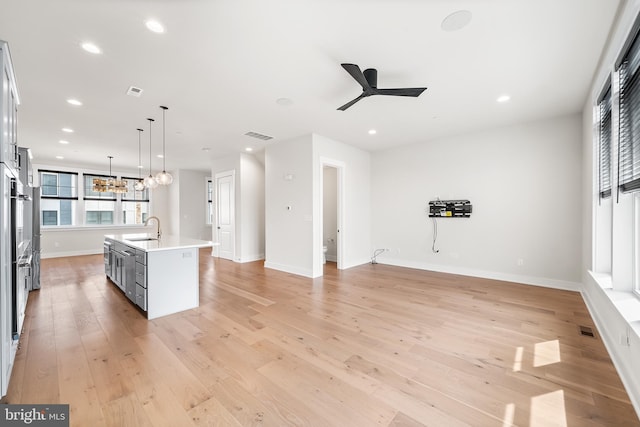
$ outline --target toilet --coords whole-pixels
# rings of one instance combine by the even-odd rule
[[[326,245],[324,246],[323,247],[323,264],[326,264],[326,256],[327,250],[328,250]]]

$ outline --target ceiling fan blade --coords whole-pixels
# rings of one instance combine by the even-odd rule
[[[399,96],[418,97],[423,91],[428,88],[397,88],[395,89],[379,89],[375,90],[375,94],[382,95]]]
[[[364,91],[371,90],[371,88],[363,73],[357,65],[353,64],[344,63],[340,65],[362,86]]]
[[[338,108],[338,110],[344,111],[345,110],[353,105],[357,102],[367,96],[364,95],[361,95],[346,104]]]

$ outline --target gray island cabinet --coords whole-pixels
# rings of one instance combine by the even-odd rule
[[[121,235],[105,235],[104,244],[104,252],[105,274],[118,288],[122,290],[131,302],[147,313],[147,318],[152,319],[197,307],[199,303],[199,248],[212,246],[212,242],[170,235],[157,238],[153,235],[141,234],[125,234]]]

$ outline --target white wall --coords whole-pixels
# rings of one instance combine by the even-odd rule
[[[206,193],[206,180],[209,175],[208,172],[181,169],[177,172],[179,180],[178,184],[179,202],[177,206],[172,205],[173,209],[178,209],[178,215],[172,215],[178,217],[179,221],[179,235],[181,236],[204,240],[211,240],[211,226],[206,223],[207,194]]]
[[[156,194],[158,190],[163,191],[166,196],[168,211],[171,214],[167,216],[161,216],[157,215],[162,223],[163,231],[165,234],[176,235],[180,235],[181,222],[180,217],[180,209],[181,211],[180,202],[180,171],[172,172],[173,182],[170,186],[158,186],[156,189],[152,190]]]
[[[265,152],[265,267],[272,268],[309,277],[313,276],[314,243],[313,238],[313,176],[312,139],[310,134],[293,140],[281,142],[267,146]]]
[[[240,250],[240,262],[249,262],[264,259],[265,208],[264,191],[265,180],[264,165],[253,155],[242,153],[240,157],[240,211],[238,216],[240,220],[239,240],[241,245]]]
[[[581,277],[581,194],[579,190],[581,182],[581,119],[578,115],[557,118],[451,137],[374,153],[372,157],[372,188],[373,248],[387,248],[391,250],[378,257],[377,262],[578,290]],[[438,218],[437,254],[432,252],[432,220],[427,216],[428,200],[437,199],[469,199],[473,207],[471,218]]]
[[[326,258],[330,261],[336,261],[337,249],[336,243],[337,239],[337,169],[334,167],[323,167],[323,213],[323,245],[327,246]]]

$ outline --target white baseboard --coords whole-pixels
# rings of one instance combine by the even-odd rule
[[[241,263],[245,263],[257,261],[264,260],[265,257],[264,254],[256,254],[250,256],[241,258],[238,262]]]
[[[378,260],[378,263],[425,270],[468,276],[484,278],[518,283],[579,292],[583,288],[581,283],[541,277],[529,276],[490,271],[451,266],[445,266],[421,262],[396,259],[383,258]]]
[[[311,278],[313,277],[313,271],[309,269],[305,269],[299,267],[265,261],[264,267],[289,273]]]

